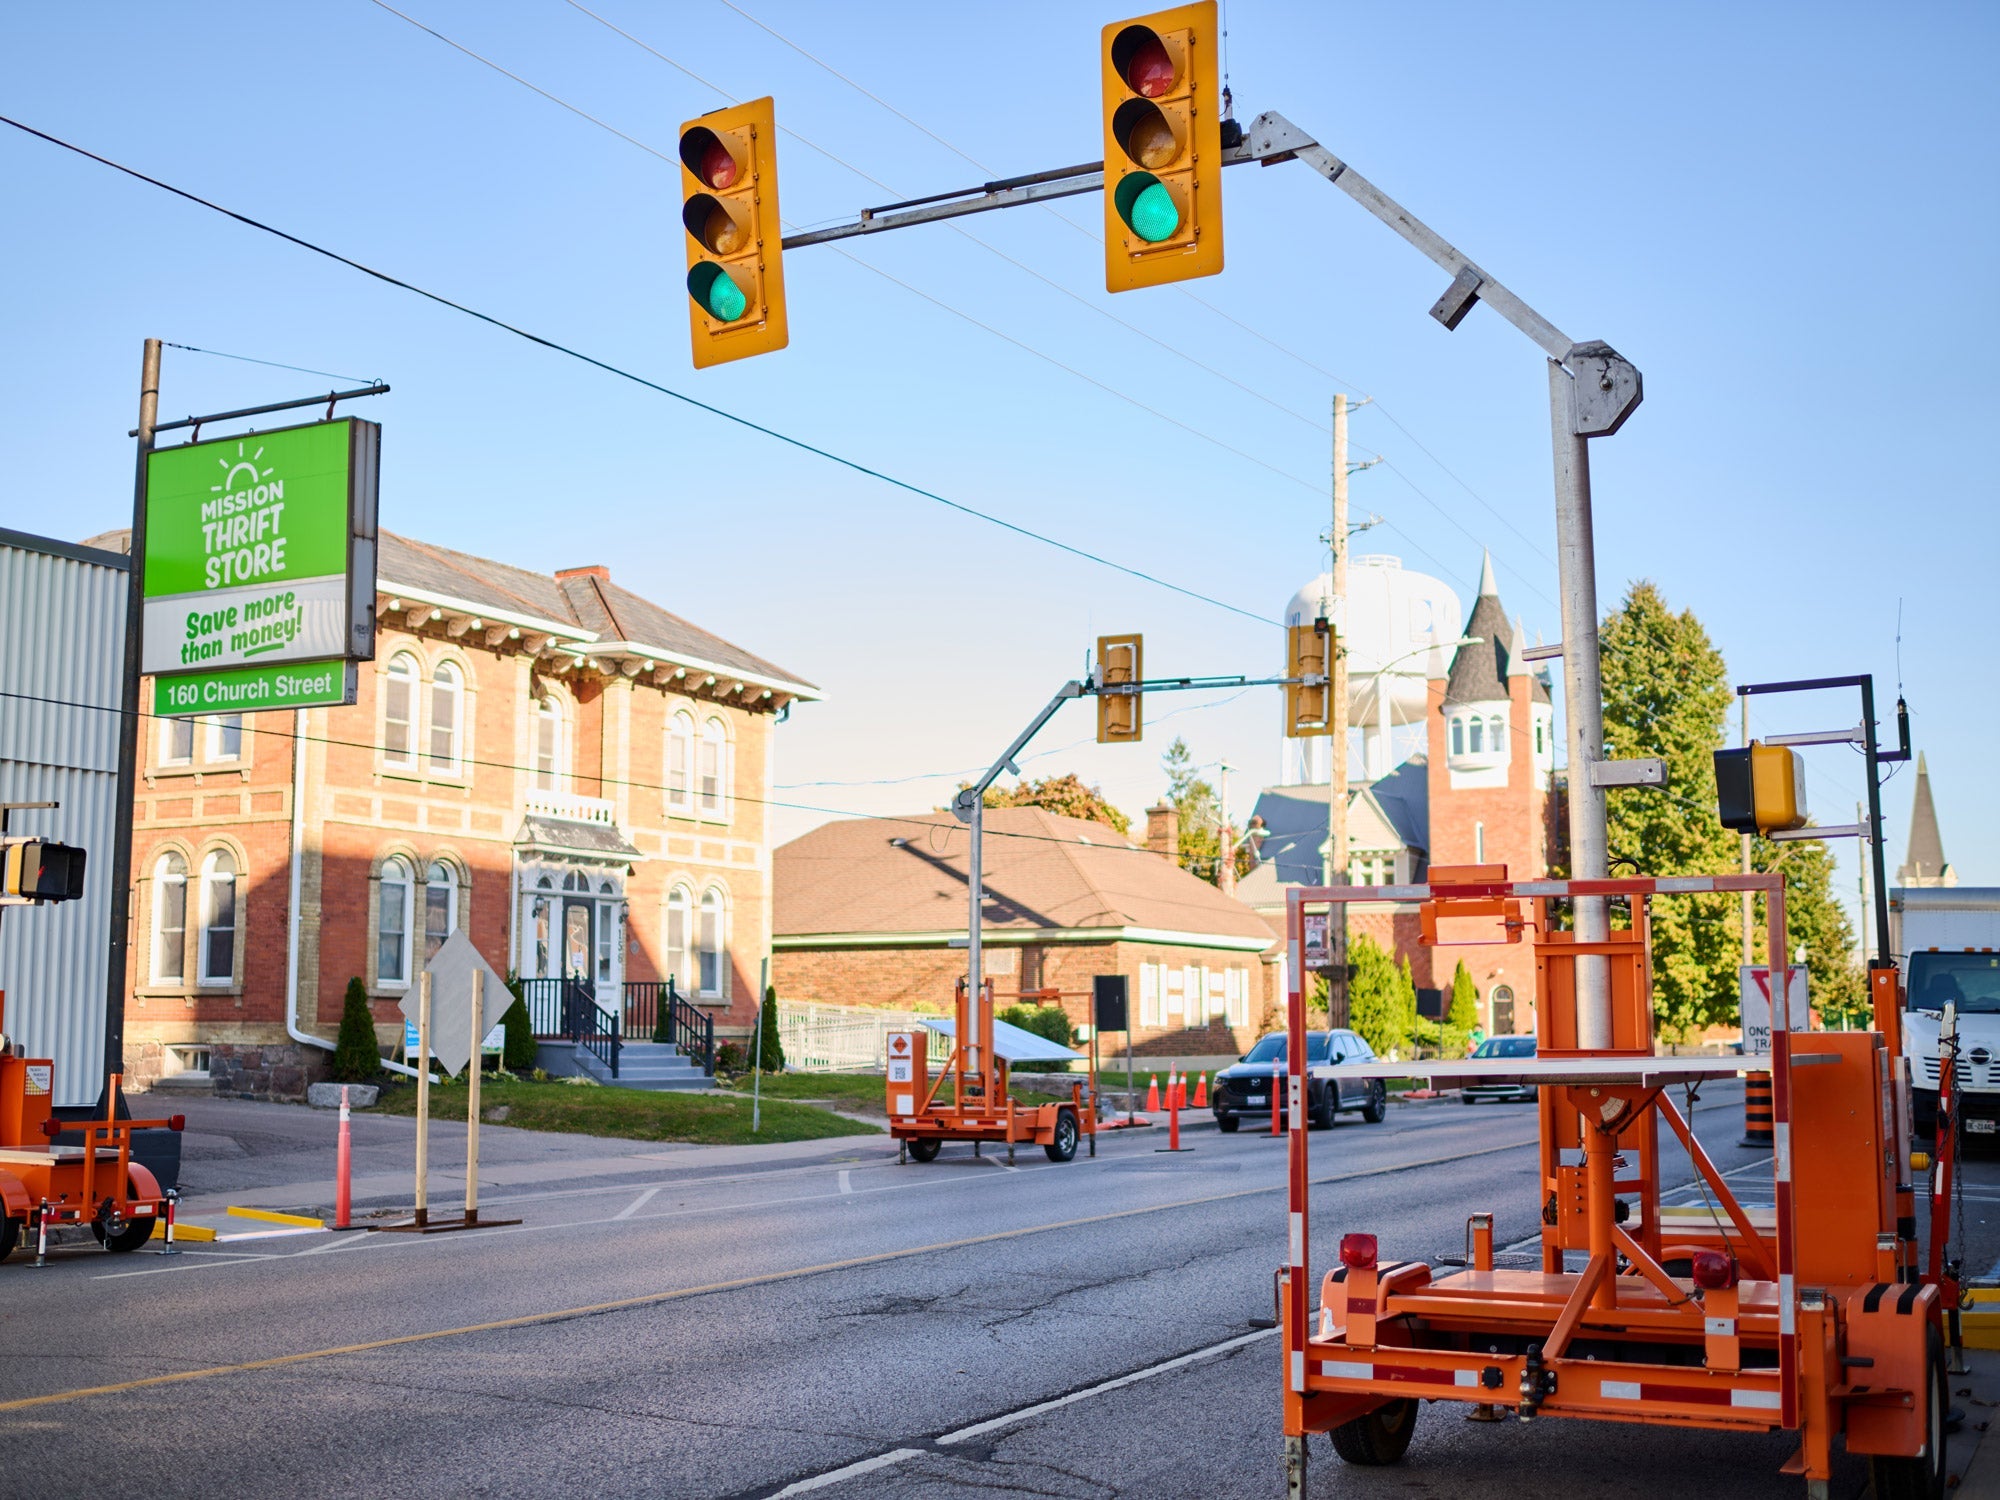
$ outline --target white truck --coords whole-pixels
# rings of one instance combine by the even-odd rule
[[[1903,1046],[1911,1068],[1916,1129],[1927,1136],[1935,1131],[1940,1071],[1939,1034],[1945,1004],[1954,1005],[1960,1044],[1955,1078],[1966,1133],[2000,1135],[2000,887],[1891,889],[1890,896],[1891,944],[1901,966],[1907,996]]]

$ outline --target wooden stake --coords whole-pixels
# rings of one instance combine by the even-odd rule
[[[481,1048],[483,1040],[483,968],[475,966],[472,975],[471,1004],[471,1056],[469,1067],[467,1113],[468,1117],[465,1217],[468,1226],[477,1223],[477,1184],[481,1078],[483,1067]]]
[[[431,975],[424,971],[419,980],[419,1047],[417,1089],[415,1205],[414,1219],[417,1227],[427,1224],[427,1182],[429,1103],[429,1063],[431,1052]]]

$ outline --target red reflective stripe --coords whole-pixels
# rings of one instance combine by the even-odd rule
[[[1346,1310],[1352,1314],[1375,1314],[1377,1307],[1377,1299],[1371,1297],[1367,1298],[1350,1297],[1346,1303]]]
[[[1641,1399],[1709,1405],[1730,1405],[1732,1401],[1732,1389],[1727,1387],[1667,1385],[1644,1382],[1640,1384]]]

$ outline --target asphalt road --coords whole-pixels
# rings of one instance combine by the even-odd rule
[[[899,1166],[883,1137],[848,1138],[758,1157],[489,1133],[504,1181],[482,1170],[482,1208],[521,1225],[446,1236],[308,1235],[113,1258],[89,1246],[66,1248],[41,1271],[18,1253],[0,1273],[0,1494],[658,1496],[1274,1496],[1281,1493],[1276,1336],[1258,1328],[1284,1246],[1283,1147],[1266,1136],[1189,1131],[1190,1152],[1162,1155],[1158,1132],[1106,1138],[1096,1159],[1057,1166],[1023,1152],[1016,1167],[950,1150],[936,1164]],[[1777,1472],[1791,1441],[1566,1422],[1470,1424],[1449,1408],[1427,1409],[1403,1466],[1356,1471],[1314,1445],[1313,1494],[1444,1495],[1476,1478],[1483,1493],[1729,1498],[1796,1493]],[[1538,1223],[1531,1107],[1398,1107],[1381,1127],[1350,1121],[1312,1136],[1316,1260],[1343,1229],[1373,1229],[1396,1257],[1459,1254],[1468,1211],[1494,1209],[1501,1243],[1527,1240]],[[324,1118],[269,1105],[203,1109],[191,1123],[201,1137],[258,1137],[237,1154],[212,1143],[189,1156],[187,1189],[284,1191],[324,1168]],[[1712,1086],[1699,1131],[1751,1202],[1768,1178],[1768,1154],[1739,1149],[1740,1092]],[[2000,1169],[1974,1162],[1967,1211],[1975,1268],[2000,1255]],[[402,1122],[371,1121],[363,1175],[389,1176]],[[1859,1494],[1865,1473],[1846,1463],[1834,1493]]]

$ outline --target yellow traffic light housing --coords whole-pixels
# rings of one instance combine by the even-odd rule
[[[1311,623],[1290,626],[1285,677],[1296,680],[1285,686],[1285,734],[1289,737],[1325,736],[1331,734],[1332,668],[1337,637],[1330,623],[1322,618]]]
[[[1106,285],[1111,293],[1215,274],[1224,269],[1220,178],[1222,163],[1217,14],[1216,0],[1198,2],[1107,25],[1101,35]]]
[[[693,361],[697,369],[782,348],[789,342],[782,271],[773,99],[766,97],[704,115],[681,126],[679,142]]]
[[[1143,681],[1142,635],[1099,636],[1097,645],[1098,683],[1099,688],[1137,684]],[[1098,720],[1097,740],[1101,743],[1139,742],[1143,735],[1142,695],[1138,693],[1100,693],[1096,697]]]
[[[1742,833],[1766,834],[1803,828],[1808,820],[1803,761],[1798,751],[1754,741],[1747,747],[1714,751],[1719,820],[1725,828]]]

